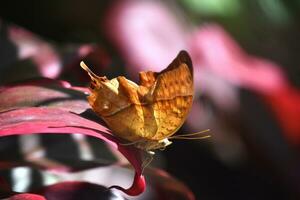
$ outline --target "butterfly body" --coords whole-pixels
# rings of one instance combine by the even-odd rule
[[[87,98],[94,111],[104,120],[115,135],[133,143],[139,148],[148,151],[156,149],[161,149],[172,143],[167,139],[178,130],[184,122],[190,109],[192,104],[194,91],[193,86],[193,72],[191,60],[187,52],[181,51],[172,63],[164,70],[160,72],[140,72],[140,86],[122,76],[109,80],[104,77],[96,77],[93,73],[88,71],[92,79],[91,88],[92,94]]]

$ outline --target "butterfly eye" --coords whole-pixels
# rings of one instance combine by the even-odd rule
[[[90,84],[90,88],[93,89],[95,89],[97,86],[97,81],[93,79],[92,79]]]
[[[110,107],[110,103],[107,101],[106,100],[103,104],[103,110],[108,110]]]
[[[93,82],[90,83],[90,88],[93,89],[95,89],[95,83]]]

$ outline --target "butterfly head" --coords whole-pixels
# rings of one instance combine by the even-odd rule
[[[96,90],[101,88],[103,84],[109,80],[104,76],[105,77],[100,77],[95,74],[95,73],[91,71],[87,65],[82,61],[80,64],[81,67],[87,72],[91,79],[90,88],[92,90]]]
[[[103,117],[113,112],[116,108],[112,102],[116,102],[119,98],[119,94],[118,90],[119,84],[118,80],[115,78],[111,80],[109,80],[104,76],[102,77],[98,76],[94,73],[86,66],[84,62],[79,63],[83,69],[87,72],[91,79],[90,87],[91,93],[89,97],[88,95],[88,100],[94,111],[95,111]]]

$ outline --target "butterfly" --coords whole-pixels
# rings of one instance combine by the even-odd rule
[[[169,139],[196,139],[200,137],[193,137],[200,133],[189,134],[173,136],[182,125],[186,119],[192,105],[194,94],[193,71],[192,61],[189,55],[186,51],[180,51],[176,58],[169,65],[169,66],[160,72],[144,71],[139,73],[139,77],[140,81],[139,85],[121,76],[108,80],[105,76],[100,77],[95,74],[81,61],[80,65],[88,73],[91,79],[90,89],[92,93],[88,97],[88,101],[92,108],[106,123],[115,135],[128,141],[128,144],[132,144],[139,148],[148,152],[158,149],[163,149],[172,143]]]

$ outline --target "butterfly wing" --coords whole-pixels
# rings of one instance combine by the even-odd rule
[[[122,138],[133,142],[146,141],[157,141],[165,138],[175,133],[184,122],[192,103],[193,97],[193,70],[191,60],[187,52],[181,51],[169,66],[164,70],[160,72],[140,72],[140,84],[139,86],[124,77],[118,77],[111,80],[102,77],[98,77],[90,72],[89,74],[95,82],[93,87],[91,88],[92,92],[88,99],[94,111],[101,116],[103,120],[107,123],[114,134]]]
[[[148,102],[151,102],[154,116],[156,123],[157,129],[155,134],[150,138],[153,140],[161,140],[168,137],[176,132],[181,126],[184,122],[190,109],[192,104],[194,91],[193,82],[193,70],[192,63],[190,57],[186,51],[181,51],[178,55],[168,67],[164,70],[159,73],[155,73],[156,80],[152,86],[148,94],[151,95],[146,95]]]

